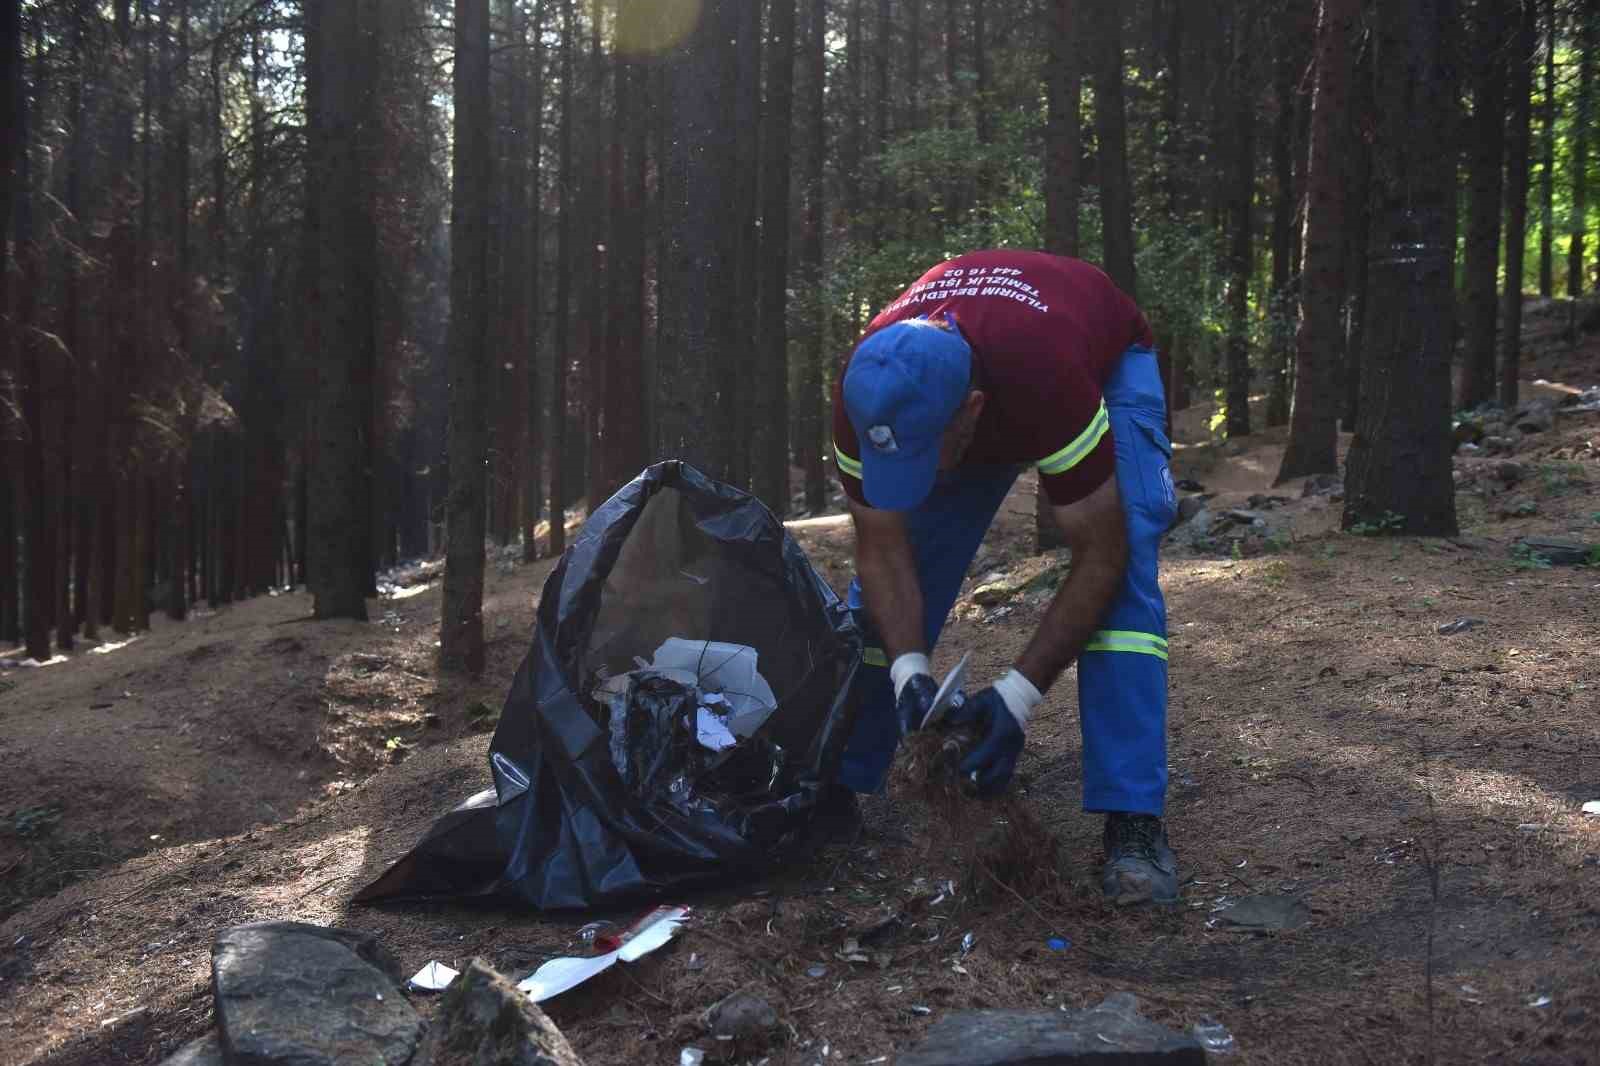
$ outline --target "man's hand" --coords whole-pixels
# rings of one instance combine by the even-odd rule
[[[1027,719],[1043,696],[1018,670],[1013,669],[992,685],[978,692],[952,713],[949,720],[953,727],[971,727],[977,735],[977,743],[957,767],[961,777],[975,784],[977,795],[986,797],[1001,794],[1009,784],[1024,744],[1024,730]]]
[[[920,653],[908,653],[898,656],[891,666],[890,674],[896,697],[896,712],[902,738],[919,729],[931,710],[938,687],[932,675],[928,657]]]

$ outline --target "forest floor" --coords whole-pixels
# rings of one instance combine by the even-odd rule
[[[672,1063],[698,1035],[693,1016],[734,989],[766,996],[784,1023],[771,1047],[734,1049],[742,1062],[882,1062],[956,1008],[1082,1006],[1131,990],[1155,1020],[1183,1029],[1209,1014],[1233,1032],[1240,1063],[1600,1062],[1600,819],[1579,812],[1600,794],[1600,568],[1543,567],[1510,553],[1516,537],[1537,531],[1600,541],[1600,413],[1566,415],[1518,453],[1526,475],[1511,492],[1538,511],[1505,519],[1489,460],[1457,459],[1461,538],[1362,537],[1338,532],[1339,504],[1279,488],[1291,536],[1261,555],[1202,557],[1175,545],[1163,558],[1171,628],[1170,827],[1185,883],[1178,907],[1118,910],[1095,892],[1101,820],[1081,813],[1075,678],[1065,677],[1036,718],[1020,768],[1019,796],[1059,838],[1059,865],[1023,898],[993,888],[969,845],[911,794],[870,799],[861,837],[821,845],[767,880],[691,896],[696,916],[673,945],[545,1004],[589,1063]],[[518,978],[552,955],[579,953],[582,917],[443,905],[351,907],[350,896],[409,848],[438,815],[487,783],[488,732],[524,647],[549,564],[492,563],[485,610],[490,666],[481,684],[446,683],[432,668],[440,585],[425,572],[373,607],[373,622],[308,623],[309,598],[295,593],[242,602],[41,668],[0,670],[0,917],[0,1061],[10,1064],[152,1063],[210,1025],[209,948],[218,929],[241,922],[285,917],[373,931],[410,967],[480,955]],[[1220,447],[1207,439],[1201,411],[1179,417],[1175,476],[1203,482],[1216,510],[1270,492],[1284,436],[1278,429]],[[1021,596],[1006,611],[973,604],[968,583],[934,665],[971,648],[978,679],[1002,671],[1026,640],[1043,606]],[[1020,483],[973,569],[1027,577],[1050,563],[1030,555],[1034,485]],[[1261,894],[1293,896],[1307,908],[1304,928],[1265,935],[1230,930],[1216,920],[1219,901]],[[850,527],[842,515],[791,524],[820,571],[841,589],[849,573]],[[1544,371],[1549,395],[1598,383],[1592,352]],[[898,931],[846,960],[846,945],[898,913]],[[1450,636],[1438,628],[1465,616],[1483,623]]]

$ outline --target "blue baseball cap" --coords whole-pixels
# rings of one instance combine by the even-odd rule
[[[859,441],[864,495],[873,507],[886,510],[908,510],[917,507],[930,494],[938,472],[942,437],[968,393],[972,375],[972,350],[953,324],[947,329],[921,318],[899,321],[872,334],[857,347],[846,369],[842,390],[846,412]]]

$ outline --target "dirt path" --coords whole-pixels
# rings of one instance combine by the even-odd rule
[[[1600,570],[1540,567],[1509,555],[1515,537],[1530,531],[1600,536],[1600,415],[1572,416],[1519,457],[1537,514],[1502,521],[1482,463],[1462,462],[1460,542],[1367,538],[1334,532],[1338,504],[1296,499],[1284,506],[1294,537],[1280,552],[1235,560],[1172,551],[1164,561],[1172,629],[1171,828],[1186,881],[1181,907],[1119,912],[1092,892],[1100,822],[1079,812],[1075,678],[1065,677],[1030,731],[1020,791],[1060,839],[1062,876],[1020,900],[985,885],[966,842],[904,794],[870,801],[868,833],[793,861],[767,881],[694,898],[700,916],[678,945],[553,1001],[552,1014],[591,1062],[671,1063],[695,1034],[687,1018],[737,987],[769,997],[790,1028],[771,1063],[863,1062],[903,1049],[939,1015],[961,1007],[1086,1005],[1115,990],[1135,991],[1153,1017],[1183,1028],[1209,1013],[1233,1031],[1244,1063],[1600,1063],[1600,822],[1577,807],[1600,796]],[[437,815],[485,783],[486,738],[466,724],[464,706],[479,699],[496,708],[524,642],[544,567],[492,574],[490,680],[469,692],[440,687],[428,665],[437,589],[394,604],[401,624],[314,626],[287,622],[307,609],[292,596],[242,604],[87,662],[5,674],[3,811],[42,801],[59,807],[57,833],[99,820],[123,848],[160,833],[155,850],[22,910],[0,927],[0,1061],[23,1063],[153,1062],[208,1024],[208,946],[220,926],[276,916],[372,929],[410,965],[482,955],[511,972],[574,949],[579,917],[445,907],[349,908],[350,894],[408,848]],[[940,650],[939,665],[971,647],[978,677],[1002,670],[1025,642],[1040,608],[1020,600],[1003,613],[962,601]],[[1242,451],[1189,441],[1176,473],[1203,481],[1223,506],[1269,490],[1274,435]],[[1310,910],[1305,930],[1268,936],[1227,931],[1213,921],[1218,901],[1256,894],[1292,895]],[[1020,484],[979,559],[985,567],[1024,573],[1033,499]],[[836,517],[795,524],[796,534],[836,586],[848,575],[849,525]],[[949,880],[957,894],[915,914],[863,964],[840,958],[844,943]],[[410,756],[377,774],[395,735]],[[1447,637],[1438,626],[1465,616],[1483,624]],[[93,750],[78,737],[105,731]]]

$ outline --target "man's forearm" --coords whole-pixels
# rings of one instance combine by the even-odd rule
[[[1080,654],[1098,627],[1120,584],[1126,564],[1123,553],[1114,553],[1109,557],[1090,557],[1074,562],[1067,578],[1058,591],[1029,644],[1017,663],[1017,668],[1042,694]]]
[[[877,630],[888,662],[892,663],[898,656],[910,652],[926,652],[922,623],[923,607],[922,594],[910,553],[882,552],[858,559],[857,568],[870,618]]]

